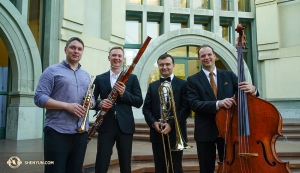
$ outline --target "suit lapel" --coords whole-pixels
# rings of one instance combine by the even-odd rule
[[[216,99],[212,89],[208,80],[207,77],[203,71],[202,69],[198,74],[199,74],[198,76],[201,84],[202,84],[206,91],[211,97],[211,98],[215,100]]]
[[[171,82],[172,89],[173,93],[174,93],[174,92],[178,86],[179,82],[178,83],[178,79],[175,75],[173,79]]]
[[[218,69],[217,70],[217,82],[218,94],[218,98],[223,98],[224,90],[225,86],[224,88],[224,85],[227,85],[226,76],[224,76],[223,71]]]
[[[110,93],[112,89],[111,87],[110,80],[110,71],[109,71],[105,74],[104,81],[106,82],[104,82],[106,86],[107,90],[108,88],[108,93]]]

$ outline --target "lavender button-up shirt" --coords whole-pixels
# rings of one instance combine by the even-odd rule
[[[65,60],[60,63],[50,66],[45,70],[41,76],[38,84],[36,90],[34,101],[37,106],[43,108],[45,103],[51,98],[55,100],[70,103],[77,103],[82,105],[84,97],[86,94],[90,80],[90,75],[86,71],[81,68],[80,63],[78,68],[74,71]],[[82,122],[82,117],[79,121],[78,117],[71,113],[66,110],[47,109],[46,113],[45,126],[51,127],[55,130],[60,133],[68,134],[72,134],[77,133],[77,128],[79,128]],[[87,120],[86,127],[87,131],[89,124]]]

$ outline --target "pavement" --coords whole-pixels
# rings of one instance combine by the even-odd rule
[[[44,169],[44,165],[41,163],[44,161],[43,156],[43,139],[21,140],[18,141],[14,140],[10,140],[2,139],[0,142],[0,173],[20,173],[18,172],[26,173],[42,173]],[[276,152],[300,152],[300,141],[276,141]],[[133,149],[132,154],[133,156],[146,155],[152,155],[152,150],[150,142],[138,141],[133,141]],[[96,154],[97,138],[92,138],[88,145],[85,157],[84,164],[85,165],[93,164],[95,162]],[[18,160],[22,162],[18,168],[10,168],[8,161],[10,160]],[[188,144],[193,146],[193,148],[188,150],[184,150],[184,154],[196,154],[196,144],[193,142]],[[117,151],[114,146],[113,151],[112,159],[117,159]],[[284,120],[284,122],[295,122],[295,120],[288,120]],[[136,120],[136,122],[142,122],[145,120]],[[189,120],[188,124],[189,123],[193,123],[193,120]],[[14,166],[14,163],[10,163],[10,165]],[[296,120],[296,121],[300,122],[300,120]],[[9,158],[14,157],[14,159]]]

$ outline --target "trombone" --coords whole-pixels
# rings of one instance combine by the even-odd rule
[[[176,109],[175,104],[171,83],[167,81],[164,81],[160,86],[158,90],[160,100],[161,110],[161,120],[160,118],[161,129],[162,131],[162,124],[167,122],[169,119],[173,118],[175,123],[176,141],[175,148],[171,149],[169,136],[167,133],[167,140],[169,149],[170,159],[170,160],[167,159],[165,143],[164,139],[164,135],[162,133],[162,139],[164,151],[167,173],[169,173],[169,169],[170,165],[173,173],[174,173],[173,163],[172,158],[172,156],[171,152],[174,151],[179,151],[192,148],[194,146],[190,146],[183,140],[182,136],[176,113]],[[171,112],[172,110],[173,116],[170,116]]]

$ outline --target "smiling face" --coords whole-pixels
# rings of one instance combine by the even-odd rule
[[[124,54],[122,50],[123,49],[113,49],[110,51],[110,55],[108,57],[108,61],[109,59],[112,68],[119,68],[121,67],[124,60]]]
[[[164,78],[168,77],[172,74],[173,70],[173,69],[175,65],[170,57],[167,57],[163,59],[159,59],[157,62],[160,73]]]
[[[81,59],[83,51],[83,47],[82,43],[78,42],[80,41],[75,40],[71,42],[70,43],[67,47],[65,47],[66,61],[70,64],[77,64]]]
[[[215,63],[216,57],[214,53],[210,47],[204,47],[199,50],[198,60],[202,63],[203,70],[204,69],[208,71],[210,71],[214,70],[215,67]]]

